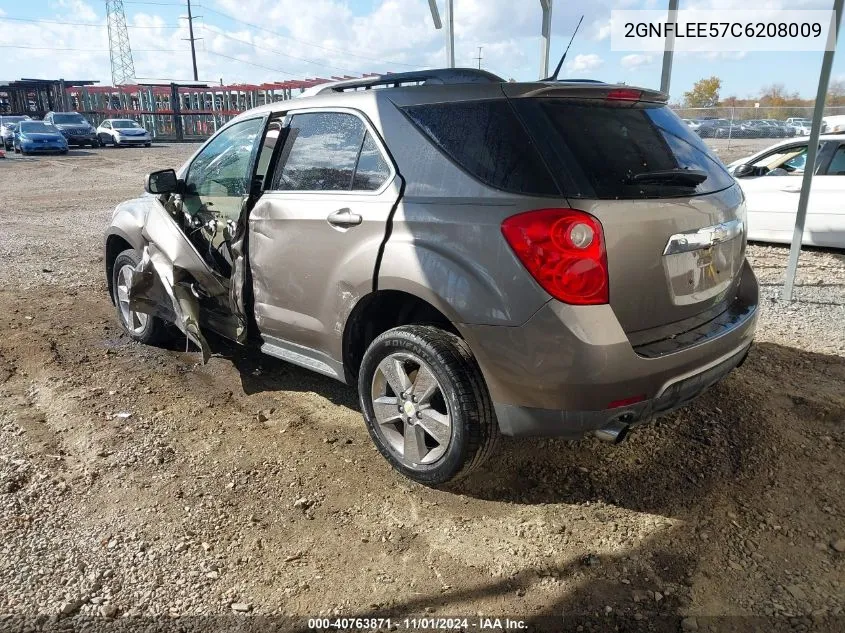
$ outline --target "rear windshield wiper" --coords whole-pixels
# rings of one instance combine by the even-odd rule
[[[676,185],[697,186],[706,180],[708,176],[706,172],[702,170],[684,169],[673,169],[669,170],[661,170],[641,173],[631,176],[628,180],[632,183],[649,184],[647,183]]]

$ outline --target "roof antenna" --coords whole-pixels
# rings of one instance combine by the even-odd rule
[[[555,69],[553,74],[551,76],[541,80],[542,81],[556,81],[559,73],[564,62],[567,54],[584,18],[584,15],[582,15],[575,29],[568,45]]]

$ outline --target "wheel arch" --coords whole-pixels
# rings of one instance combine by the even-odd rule
[[[115,229],[107,235],[105,242],[105,257],[104,261],[107,284],[109,295],[113,299],[113,275],[114,263],[119,254],[124,251],[130,249],[140,253],[142,249],[141,245],[132,243],[128,235],[121,231]]]
[[[342,340],[342,353],[345,378],[348,384],[356,384],[358,373],[365,351],[373,340],[387,330],[403,325],[434,325],[461,337],[454,322],[445,314],[431,303],[413,294],[400,290],[387,289],[375,291],[364,296],[356,303],[346,320]]]

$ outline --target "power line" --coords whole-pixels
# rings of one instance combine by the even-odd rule
[[[2,16],[0,21],[12,21],[39,24],[53,24],[67,26],[77,26],[103,28],[107,27],[107,23],[75,22],[69,22],[57,20],[35,19],[10,17]],[[158,26],[136,26],[128,25],[128,29],[177,29],[181,26],[172,26],[168,25]]]
[[[410,68],[416,68],[420,66],[418,65],[403,63],[387,60],[380,60],[364,56],[358,55],[349,51],[327,47],[303,40],[298,39],[239,19],[227,14],[203,5],[205,10],[219,15],[228,19],[261,31],[265,32],[306,45],[322,49],[331,52],[342,54],[346,56],[355,57],[385,65],[404,66]]]
[[[231,36],[223,32],[212,31],[215,35],[219,35],[225,38],[244,44],[248,45],[256,49],[284,56],[296,60],[328,68],[345,72],[349,72],[359,74],[364,74],[360,71],[346,68],[338,67],[332,65],[287,54],[281,51],[264,46],[256,44],[252,42]]]
[[[109,49],[84,48],[56,47],[45,47],[22,45],[14,45],[0,44],[0,48],[25,49],[37,50],[60,51],[94,52],[109,52]],[[133,49],[137,52],[182,52],[181,50],[177,49]]]
[[[271,67],[256,63],[247,61],[242,59],[219,53],[206,49],[206,53],[223,58],[264,69],[296,77],[300,77],[302,73],[294,73],[280,69]]]

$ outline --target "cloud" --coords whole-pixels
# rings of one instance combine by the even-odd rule
[[[598,54],[577,54],[574,59],[566,64],[567,69],[571,72],[579,72],[592,71],[597,69],[603,65],[604,61]]]
[[[55,4],[58,8],[66,10],[62,12],[65,17],[78,21],[93,21],[97,20],[98,16],[96,12],[92,6],[82,0],[57,0]]]
[[[620,64],[624,69],[633,70],[651,64],[654,60],[653,55],[639,54],[629,54],[621,58]]]
[[[603,41],[610,37],[611,33],[611,24],[610,20],[604,20],[593,23],[592,30],[594,34],[592,39],[596,41]]]

